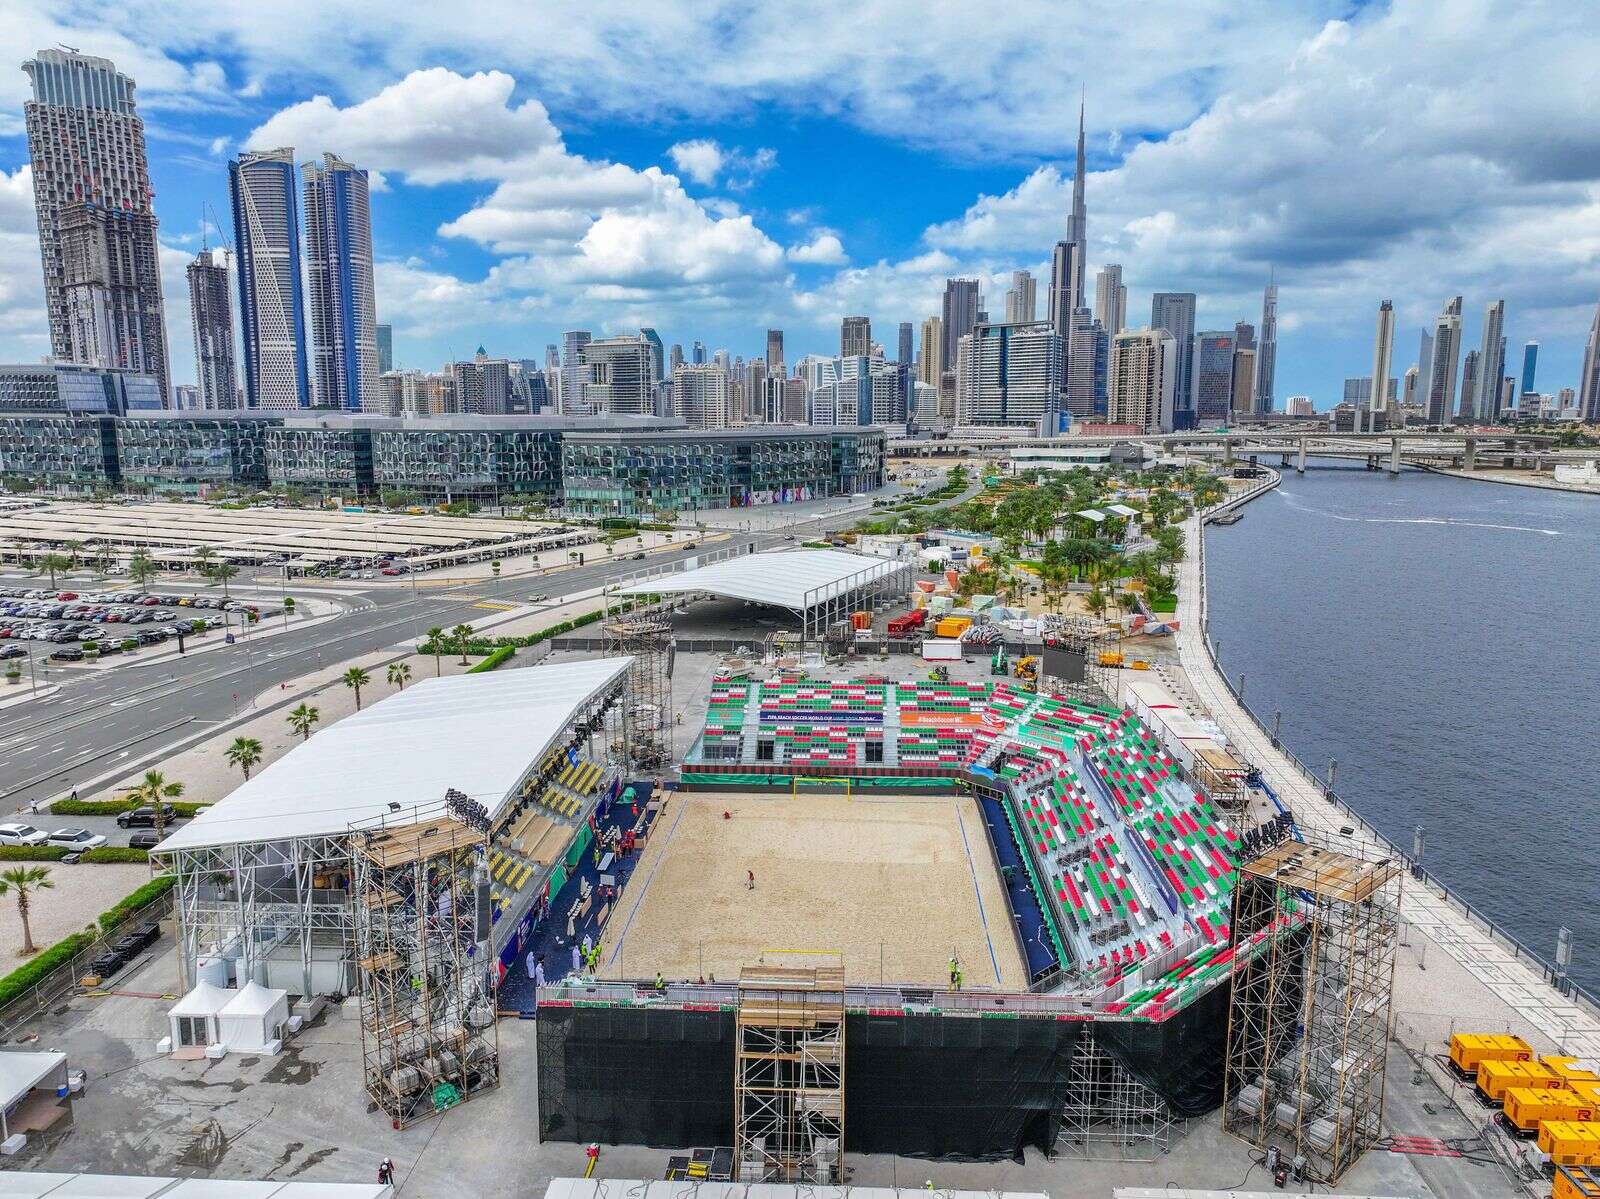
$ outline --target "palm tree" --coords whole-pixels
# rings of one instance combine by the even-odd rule
[[[235,738],[226,751],[227,760],[240,767],[244,775],[245,781],[249,780],[251,769],[262,760],[262,746],[259,740],[249,737],[240,736]]]
[[[69,570],[73,565],[72,559],[60,553],[50,552],[41,555],[35,559],[35,569],[33,573],[40,574],[48,573],[50,577],[50,587],[55,588],[57,573]]]
[[[439,626],[435,626],[428,629],[427,640],[432,649],[436,660],[436,678],[441,674],[440,661],[440,654],[445,637],[445,630]]]
[[[1095,585],[1086,598],[1086,604],[1092,614],[1098,617],[1104,614],[1107,605],[1105,595],[1098,585]]]
[[[149,581],[158,573],[158,569],[145,550],[139,549],[134,551],[129,561],[127,572],[129,578],[141,591]]]
[[[215,556],[216,552],[213,548],[207,545],[202,545],[193,550],[193,556],[198,565],[199,573],[205,575]]]
[[[466,665],[468,661],[468,647],[474,631],[470,625],[463,623],[456,626],[452,631],[451,635],[461,655],[461,664]]]
[[[146,773],[141,781],[130,793],[130,797],[138,804],[151,806],[154,814],[154,830],[158,843],[164,838],[165,822],[165,800],[182,796],[185,786],[179,781],[168,781],[162,773],[153,770]]]
[[[308,740],[313,727],[320,719],[320,712],[318,708],[306,704],[302,702],[288,714],[287,720],[293,731],[301,734],[304,740]]]
[[[389,665],[387,672],[387,681],[398,688],[403,690],[405,683],[411,677],[412,669],[409,664],[396,662]]]
[[[239,572],[237,567],[227,563],[221,563],[205,568],[204,574],[214,581],[220,581],[223,585],[225,599],[228,595],[228,580],[236,576]]]
[[[24,936],[24,942],[18,956],[29,956],[37,952],[37,947],[32,941],[29,915],[32,892],[53,888],[49,869],[38,866],[23,866],[9,869],[0,874],[0,896],[15,893]]]
[[[370,682],[370,676],[367,671],[359,667],[350,667],[341,678],[341,681],[354,692],[355,696],[357,711],[361,711],[361,688]]]

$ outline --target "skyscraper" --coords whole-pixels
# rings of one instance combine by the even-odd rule
[[[841,322],[840,357],[859,356],[868,356],[871,351],[871,335],[870,318],[863,316],[845,316]]]
[[[1539,346],[1538,341],[1530,341],[1525,343],[1521,376],[1521,391],[1525,393],[1535,391],[1536,368]]]
[[[692,364],[699,365],[706,363],[706,348],[703,342],[697,340],[692,343]]]
[[[897,363],[909,367],[914,364],[914,328],[912,322],[900,322],[897,333]]]
[[[1231,409],[1235,419],[1246,419],[1253,414],[1254,381],[1256,350],[1253,345],[1239,345],[1237,341],[1233,357],[1233,371]]]
[[[1257,350],[1255,393],[1255,410],[1259,415],[1274,411],[1274,388],[1276,344],[1277,301],[1278,297],[1275,278],[1270,278],[1264,290],[1262,315]]]
[[[640,327],[640,336],[649,344],[653,377],[653,381],[659,381],[666,377],[665,346],[656,330],[651,327]]]
[[[768,329],[766,333],[766,364],[768,373],[780,375],[785,374],[784,342],[783,331],[779,329]]]
[[[1104,329],[1087,308],[1080,308],[1074,313],[1068,342],[1065,348],[1066,366],[1066,385],[1064,396],[1066,409],[1074,418],[1091,419],[1105,414],[1107,375],[1110,340]]]
[[[956,352],[960,338],[971,332],[977,322],[980,303],[978,281],[969,279],[947,279],[943,298],[940,331],[941,339],[939,368],[941,373],[955,369]]]
[[[1165,329],[1144,329],[1124,332],[1112,339],[1108,377],[1108,420],[1112,423],[1134,425],[1146,432],[1168,432],[1172,429],[1177,350],[1175,339]]]
[[[1234,327],[1235,343],[1238,347],[1254,350],[1256,345],[1256,332],[1255,325],[1246,321],[1237,321]],[[1253,394],[1253,379],[1252,381],[1252,396]]]
[[[584,350],[593,337],[589,331],[574,330],[563,332],[563,338],[560,399],[562,414],[586,415],[593,411],[589,405],[586,388],[590,373],[584,358]],[[695,351],[703,357],[703,346],[697,342]]]
[[[311,397],[301,279],[300,233],[292,147],[242,154],[229,165],[230,189],[237,249],[237,274],[247,407],[283,410],[310,407]]]
[[[492,359],[480,344],[472,360],[452,363],[450,372],[454,387],[455,413],[471,415],[504,415],[509,411],[512,392],[510,365],[508,359]]]
[[[1086,160],[1085,147],[1085,101],[1080,98],[1080,121],[1077,142],[1072,207],[1068,223],[1067,240],[1076,247],[1074,258],[1076,272],[1071,281],[1071,297],[1069,309],[1074,311],[1085,306],[1085,277],[1087,247],[1085,185]]]
[[[321,164],[307,163],[302,166],[309,303],[313,340],[313,374],[317,407],[374,412],[382,410],[378,365],[368,173],[327,152]]]
[[[206,410],[232,410],[238,407],[234,345],[226,266],[218,264],[210,248],[203,248],[187,268],[192,328],[195,346],[198,408]]]
[[[1122,267],[1118,264],[1108,264],[1097,274],[1094,316],[1109,336],[1114,336],[1125,328],[1127,290],[1122,281]]]
[[[654,356],[652,343],[642,334],[588,340],[580,352],[588,373],[584,389],[586,408],[590,413],[610,415],[653,415]]]
[[[1028,270],[1017,270],[1012,273],[1010,287],[1005,294],[1005,323],[1033,322],[1036,318],[1036,281]]]
[[[387,323],[378,323],[375,327],[375,332],[378,360],[378,367],[380,376],[388,373],[393,369],[393,332],[392,325]]]
[[[1583,421],[1591,423],[1600,422],[1600,305],[1597,306],[1586,343],[1581,370],[1578,394],[1578,410]]]
[[[1482,355],[1480,350],[1472,350],[1467,352],[1462,366],[1460,406],[1457,415],[1458,422],[1465,424],[1475,422],[1477,402],[1476,397],[1479,393],[1479,383],[1481,371]]]
[[[1419,366],[1415,364],[1408,367],[1404,375],[1403,388],[1401,403],[1404,408],[1412,408],[1418,404],[1418,394],[1420,374]]]
[[[1189,373],[1192,392],[1188,405],[1198,426],[1227,421],[1233,405],[1233,371],[1236,347],[1232,330],[1196,332],[1192,339],[1192,360]]]
[[[1172,336],[1177,359],[1176,374],[1172,382],[1174,397],[1174,420],[1178,429],[1191,427],[1194,416],[1192,401],[1192,347],[1197,299],[1194,293],[1155,292],[1152,298],[1151,328],[1164,330]]]
[[[687,422],[691,427],[712,429],[728,427],[739,422],[732,419],[729,409],[728,375],[715,365],[684,365],[674,376],[673,398],[675,416]]]
[[[1057,241],[1053,249],[1051,273],[1045,318],[1065,344],[1070,335],[1073,311],[1080,306],[1073,298],[1081,292],[1083,270],[1082,248],[1078,243],[1070,240]]]
[[[1375,336],[1370,410],[1374,412],[1387,409],[1395,398],[1388,393],[1387,386],[1393,351],[1395,316],[1391,300],[1385,299],[1380,303]]]
[[[32,99],[23,103],[32,171],[51,352],[57,359],[139,371],[157,378],[164,403],[170,403],[170,382],[152,188],[149,179],[142,119],[137,114],[132,79],[118,72],[110,60],[61,49],[45,49],[21,66],[32,84]]]
[[[942,333],[942,320],[937,315],[925,318],[921,324],[917,366],[917,378],[925,385],[938,388],[941,371]]]
[[[957,418],[960,424],[1035,427],[1048,410],[1058,409],[1063,346],[1050,324],[1036,322],[1027,324],[980,324],[966,337],[958,355]]]
[[[1461,351],[1461,334],[1460,297],[1455,297],[1436,320],[1429,347],[1429,369],[1426,376],[1427,380],[1426,418],[1429,424],[1442,425],[1451,423],[1454,412],[1458,367]]]
[[[1504,372],[1504,345],[1503,330],[1505,305],[1503,300],[1495,300],[1486,305],[1477,384],[1472,394],[1472,411],[1477,421],[1494,421],[1498,413],[1501,382]]]

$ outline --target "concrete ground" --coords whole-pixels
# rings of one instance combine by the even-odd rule
[[[842,964],[852,978],[946,985],[952,953],[961,961],[969,989],[1024,990],[1028,978],[975,800],[948,796],[739,795],[718,793],[672,797],[601,940],[603,977],[734,978],[745,964],[792,965]]]
[[[535,1143],[537,1088],[533,1021],[506,1020],[498,1028],[503,1067],[502,1087],[440,1117],[396,1133],[368,1103],[362,1089],[360,1031],[355,1021],[332,1009],[296,1037],[279,1058],[233,1055],[221,1061],[178,1061],[155,1054],[176,984],[176,957],[169,934],[150,958],[118,980],[119,992],[101,998],[73,997],[35,1026],[39,1037],[29,1046],[58,1048],[89,1075],[70,1126],[31,1140],[7,1168],[333,1181],[370,1181],[384,1155],[395,1160],[399,1195],[432,1198],[469,1195],[492,1199],[528,1199],[553,1177],[581,1175],[587,1162],[582,1144]],[[1167,1155],[1150,1162],[1084,1161],[1060,1155],[1053,1162],[1030,1150],[1024,1162],[953,1163],[847,1154],[848,1182],[859,1184],[1043,1191],[1059,1199],[1108,1196],[1115,1185],[1271,1188],[1246,1145],[1223,1133],[1214,1115],[1193,1122]],[[1418,1199],[1508,1199],[1516,1194],[1496,1168],[1464,1158],[1415,1157],[1374,1150],[1349,1172],[1335,1193],[1403,1196]],[[1447,1112],[1442,1094],[1397,1051],[1389,1068],[1390,1128],[1397,1133],[1470,1137],[1470,1125]],[[603,1145],[596,1172],[602,1178],[662,1178],[668,1150]]]

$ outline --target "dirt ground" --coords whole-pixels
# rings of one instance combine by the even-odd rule
[[[614,978],[734,978],[744,964],[825,964],[842,955],[847,977],[853,983],[947,984],[949,956],[958,954],[968,989],[1021,990],[1027,985],[1025,968],[977,805],[970,797],[860,798],[817,794],[795,798],[713,794],[672,797],[602,939],[601,975]],[[755,889],[747,888],[747,870],[755,874]]]

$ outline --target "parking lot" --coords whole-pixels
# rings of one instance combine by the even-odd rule
[[[55,661],[80,661],[143,646],[160,644],[174,637],[195,637],[229,623],[259,620],[259,607],[223,596],[159,593],[130,590],[80,592],[72,590],[0,586],[0,661],[45,651]]]

